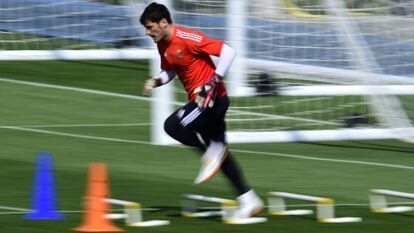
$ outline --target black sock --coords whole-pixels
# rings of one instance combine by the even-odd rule
[[[235,159],[232,157],[230,151],[226,158],[221,167],[221,170],[232,184],[235,188],[239,196],[246,192],[250,190],[250,189],[246,183],[239,167]]]

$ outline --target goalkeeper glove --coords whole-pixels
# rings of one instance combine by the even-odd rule
[[[196,102],[199,108],[204,109],[213,107],[216,96],[217,95],[218,85],[222,77],[215,73],[211,77],[209,81],[201,86],[201,90],[196,90],[200,93],[199,94],[196,98],[195,102]]]
[[[150,95],[155,87],[158,87],[160,85],[160,81],[159,79],[151,78],[153,77],[146,79],[144,83],[143,94],[146,95]]]

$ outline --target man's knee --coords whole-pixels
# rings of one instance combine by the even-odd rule
[[[167,134],[174,138],[174,135],[177,130],[177,125],[175,120],[174,120],[171,116],[165,120],[164,125],[164,129]]]

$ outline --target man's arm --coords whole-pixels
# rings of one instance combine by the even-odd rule
[[[231,47],[225,44],[223,44],[215,72],[210,78],[210,80],[202,86],[200,92],[195,101],[200,108],[204,109],[208,107],[212,107],[214,105],[214,101],[216,97],[219,82],[223,79],[224,75],[231,65],[236,55],[236,51]]]
[[[144,85],[143,92],[144,95],[148,95],[152,93],[153,89],[159,86],[165,85],[166,84],[173,80],[176,75],[175,71],[171,70],[164,70],[158,74],[151,77],[146,80],[145,81]]]
[[[223,44],[222,48],[217,65],[215,73],[222,77],[224,77],[225,74],[230,67],[236,56],[236,51],[231,47],[226,44]]]

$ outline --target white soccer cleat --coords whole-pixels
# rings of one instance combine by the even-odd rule
[[[223,162],[226,158],[228,154],[228,150],[226,145],[222,143],[213,141],[211,143],[202,157],[202,165],[198,175],[194,181],[195,184],[201,184],[206,182],[212,178],[220,169],[221,166]]]
[[[235,217],[238,219],[245,219],[253,217],[257,215],[262,211],[264,210],[264,204],[262,200],[257,195],[254,191],[255,190],[251,190],[247,192],[238,197],[237,198],[237,199],[239,203],[239,207]]]

